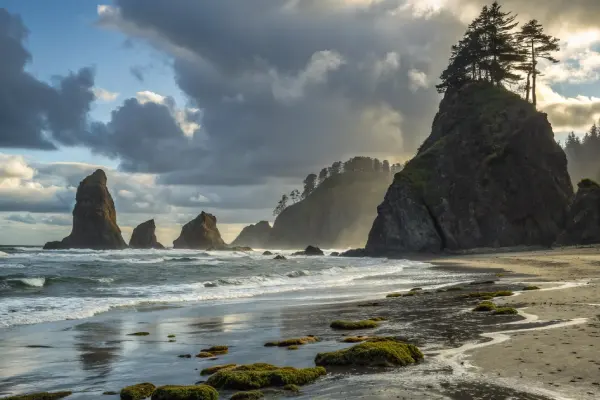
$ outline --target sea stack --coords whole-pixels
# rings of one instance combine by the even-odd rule
[[[139,249],[164,249],[164,246],[158,242],[155,233],[156,228],[154,219],[142,223],[134,229],[130,240],[129,247]]]
[[[366,255],[379,255],[529,245],[551,245],[565,226],[573,190],[567,170],[567,160],[564,152],[554,139],[554,135],[546,114],[537,111],[533,105],[505,89],[485,82],[473,82],[446,93],[434,120],[431,134],[422,145],[417,154],[395,178],[378,210],[378,215],[373,224],[365,251]]]
[[[271,234],[272,228],[268,221],[261,221],[256,224],[247,226],[243,229],[235,240],[231,244],[231,246],[238,247],[267,248]]]
[[[197,218],[184,225],[180,235],[173,243],[175,249],[196,249],[205,250],[210,249],[221,250],[226,248],[226,244],[223,240],[217,227],[217,221],[216,217],[203,211]]]
[[[557,241],[557,245],[584,245],[600,243],[600,185],[589,179],[584,179],[578,185],[578,190],[570,208],[566,229],[560,236]]]
[[[59,249],[82,248],[100,250],[122,249],[127,247],[117,223],[116,211],[113,200],[107,188],[107,177],[103,170],[99,169],[79,183],[76,195],[76,204],[73,211],[73,226],[71,234],[59,242],[50,242],[45,245],[44,249]]]

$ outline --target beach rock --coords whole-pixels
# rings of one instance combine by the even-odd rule
[[[217,227],[217,221],[216,217],[203,211],[197,218],[184,225],[180,235],[173,243],[175,249],[199,249],[201,250],[214,249],[222,250],[227,248],[223,240]]]
[[[273,254],[273,253],[269,251],[266,251],[261,255],[266,256],[272,256]]]
[[[284,256],[282,255],[278,255],[274,257],[274,260],[286,260],[288,259]]]
[[[158,242],[155,233],[156,226],[153,219],[140,224],[133,231],[129,245],[131,248],[144,249],[164,249],[164,246]]]
[[[568,221],[566,227],[557,240],[557,245],[583,245],[600,243],[600,185],[593,181],[588,179],[584,179],[578,185],[578,190],[570,208]]]
[[[309,256],[322,256],[325,254],[324,253],[320,248],[310,245],[303,251],[301,251],[293,253],[292,255],[297,256],[302,256],[300,255]]]
[[[416,155],[395,178],[378,210],[378,215],[372,226],[366,247],[366,255],[386,255],[480,248],[542,245],[550,246],[564,227],[567,219],[569,202],[573,194],[565,153],[557,143],[546,115],[537,111],[534,106],[513,93],[485,82],[475,82],[446,93],[434,120],[431,134],[422,145]]]
[[[334,252],[330,253],[330,256],[335,257],[341,256],[340,255],[340,253],[338,252]]]
[[[50,242],[45,245],[44,249],[60,249],[81,248],[99,250],[123,249],[127,246],[121,235],[121,231],[117,224],[116,212],[113,200],[107,188],[107,177],[103,170],[99,169],[79,183],[76,195],[76,202],[73,212],[73,225],[71,234],[60,242]]]
[[[70,391],[64,391],[60,392],[51,392],[53,393],[45,392],[33,393],[25,395],[10,396],[2,398],[2,400],[55,400],[64,398],[69,396],[73,393]]]
[[[218,392],[213,387],[203,384],[198,385],[188,386],[170,385],[162,386],[157,388],[152,395],[151,400],[218,400],[219,396]]]
[[[261,221],[256,224],[247,226],[243,229],[235,240],[231,244],[231,246],[235,246],[259,248],[264,248],[268,246],[272,228],[268,221]]]

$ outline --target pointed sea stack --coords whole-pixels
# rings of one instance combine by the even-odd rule
[[[270,239],[272,228],[268,221],[261,221],[256,224],[247,226],[243,229],[236,239],[230,245],[237,247],[244,246],[255,248],[266,248]]]
[[[139,249],[164,249],[164,246],[158,242],[155,233],[156,228],[154,219],[142,223],[134,229],[130,240],[129,247]]]
[[[175,249],[196,249],[205,250],[210,249],[221,250],[226,248],[225,242],[223,240],[217,227],[217,221],[216,217],[203,211],[197,218],[184,225],[180,236],[173,243]]]
[[[578,185],[578,190],[570,209],[567,225],[565,230],[560,236],[557,241],[557,245],[587,245],[600,243],[600,185],[589,179],[584,179]]]
[[[62,249],[79,248],[101,250],[123,249],[127,247],[117,223],[116,212],[113,200],[107,188],[107,177],[103,170],[99,169],[79,183],[76,195],[76,204],[73,211],[73,226],[71,234],[59,242],[50,242],[45,245],[44,249]]]
[[[373,224],[365,251],[366,255],[389,255],[493,247],[551,245],[565,226],[573,190],[567,170],[567,160],[564,152],[555,140],[547,115],[537,111],[534,106],[515,94],[485,82],[467,84],[446,94],[434,119],[432,131],[415,156],[395,178],[378,210],[378,215]]]

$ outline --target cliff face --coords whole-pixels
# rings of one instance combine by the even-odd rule
[[[391,178],[387,173],[379,172],[351,172],[328,178],[320,185],[305,199],[288,207],[275,219],[268,248],[288,248],[297,249],[304,248],[308,245],[313,245],[322,248],[341,248],[357,246],[364,246],[369,229],[376,214],[376,208],[390,183]]]
[[[485,83],[471,83],[456,91],[447,93],[434,120],[432,132],[417,154],[395,178],[378,210],[378,214],[372,226],[366,248],[367,254],[390,254],[468,249],[483,247],[502,247],[522,245],[551,245],[566,223],[569,202],[573,192],[567,169],[566,155],[556,141],[547,117],[517,95]]]
[[[197,218],[183,226],[181,234],[173,243],[175,249],[199,249],[203,250],[212,249],[225,249],[226,247],[225,243],[221,237],[220,233],[217,227],[217,221],[216,217],[203,211]]]
[[[129,245],[131,248],[144,249],[164,249],[164,246],[158,242],[155,233],[156,226],[155,225],[155,221],[153,219],[143,223],[139,225],[133,230]]]
[[[268,221],[260,221],[259,223],[247,226],[243,229],[235,240],[231,244],[231,246],[240,247],[264,248],[268,246],[268,245],[272,229]]]
[[[578,185],[578,190],[570,209],[566,228],[557,240],[557,245],[575,245],[580,244],[584,245],[600,243],[600,185],[588,179],[584,179]]]
[[[85,248],[100,250],[111,249],[122,249],[127,247],[121,235],[116,218],[116,212],[113,200],[107,188],[107,178],[103,170],[98,169],[79,184],[76,195],[76,204],[73,211],[73,226],[71,234],[59,242],[49,242],[43,248],[50,249]]]

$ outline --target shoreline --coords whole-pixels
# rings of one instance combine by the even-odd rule
[[[476,254],[433,257],[424,260],[442,267],[458,266],[478,271],[504,270],[499,282],[517,282],[539,285],[541,290],[523,292],[497,301],[499,306],[518,306],[521,314],[534,316],[536,322],[551,321],[562,321],[543,329],[517,330],[494,333],[486,333],[481,336],[493,340],[482,346],[464,349],[462,362],[470,366],[470,373],[478,374],[484,379],[494,379],[512,386],[523,386],[534,385],[542,391],[554,392],[564,399],[600,399],[600,254],[600,246],[587,246],[544,250],[524,251],[489,254]]]

